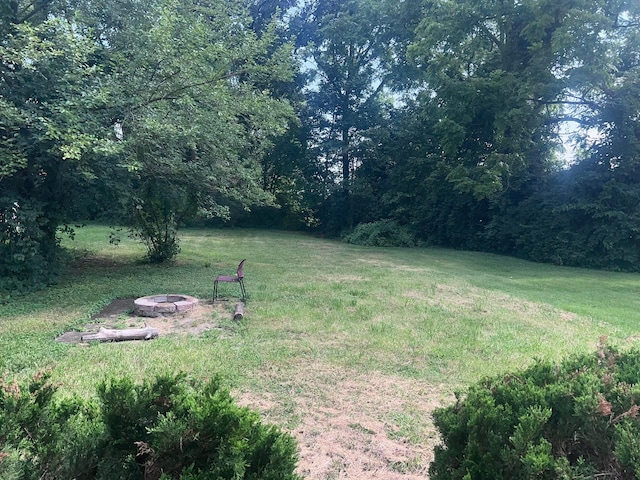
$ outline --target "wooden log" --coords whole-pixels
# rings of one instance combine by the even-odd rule
[[[107,329],[103,327],[99,329],[98,333],[81,335],[81,341],[92,341],[107,342],[116,341],[139,340],[147,340],[157,338],[159,334],[158,329],[148,326],[143,327],[145,328],[117,330],[119,329]]]
[[[244,304],[242,303],[237,303],[235,307],[235,310],[233,319],[236,320],[240,320],[243,318],[244,314]]]

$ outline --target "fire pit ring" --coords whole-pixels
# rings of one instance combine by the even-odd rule
[[[138,316],[155,317],[162,315],[171,315],[184,312],[192,308],[199,302],[197,298],[185,295],[170,294],[164,295],[154,295],[137,298],[134,302],[134,311]]]

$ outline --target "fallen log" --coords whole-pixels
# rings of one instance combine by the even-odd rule
[[[240,320],[243,318],[244,314],[244,304],[242,303],[237,303],[235,307],[235,310],[233,319],[236,320]]]
[[[81,336],[81,341],[92,341],[107,342],[116,341],[139,340],[147,340],[157,338],[159,334],[158,329],[148,326],[143,327],[145,328],[117,330],[119,329],[107,329],[102,326],[96,334],[86,334]]]

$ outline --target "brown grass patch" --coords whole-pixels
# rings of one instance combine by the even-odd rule
[[[447,388],[374,372],[365,374],[324,365],[313,364],[286,371],[266,370],[264,380],[273,386],[277,384],[279,393],[243,392],[239,394],[241,404],[258,410],[267,421],[284,425],[291,416],[298,419],[291,431],[298,441],[300,453],[298,472],[309,480],[345,478],[355,480],[371,479],[404,480],[428,478],[428,466],[433,457],[433,447],[438,442],[435,428],[431,422],[431,414],[435,408],[452,401],[452,395],[443,394]]]
[[[431,288],[423,290],[407,290],[401,295],[406,298],[424,301],[431,306],[435,306],[454,313],[461,313],[472,310],[476,315],[484,315],[494,313],[499,311],[516,313],[524,321],[535,323],[534,318],[539,317],[545,317],[554,316],[563,321],[570,322],[578,320],[579,316],[575,313],[564,311],[543,303],[538,303],[511,296],[507,294],[466,285],[438,284]]]
[[[318,277],[324,281],[336,283],[348,283],[362,281],[365,279],[361,276],[355,275],[321,275]]]

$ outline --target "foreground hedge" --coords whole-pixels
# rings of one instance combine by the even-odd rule
[[[455,405],[437,410],[433,416],[442,437],[443,444],[435,449],[435,459],[430,468],[432,480],[459,479],[469,480],[492,479],[640,479],[640,384],[640,351],[620,352],[603,344],[596,354],[570,358],[558,365],[547,362],[539,362],[523,372],[485,380],[471,387],[464,396],[458,395]]]
[[[57,399],[47,375],[40,375],[25,386],[0,380],[0,477],[4,480],[51,479],[166,480],[170,479],[195,480],[200,479],[291,480],[300,479],[294,473],[297,459],[295,439],[272,426],[263,425],[257,414],[245,408],[238,407],[217,379],[204,383],[189,381],[182,375],[157,377],[140,385],[127,378],[114,378],[98,386],[98,401],[89,401],[78,398]]]

